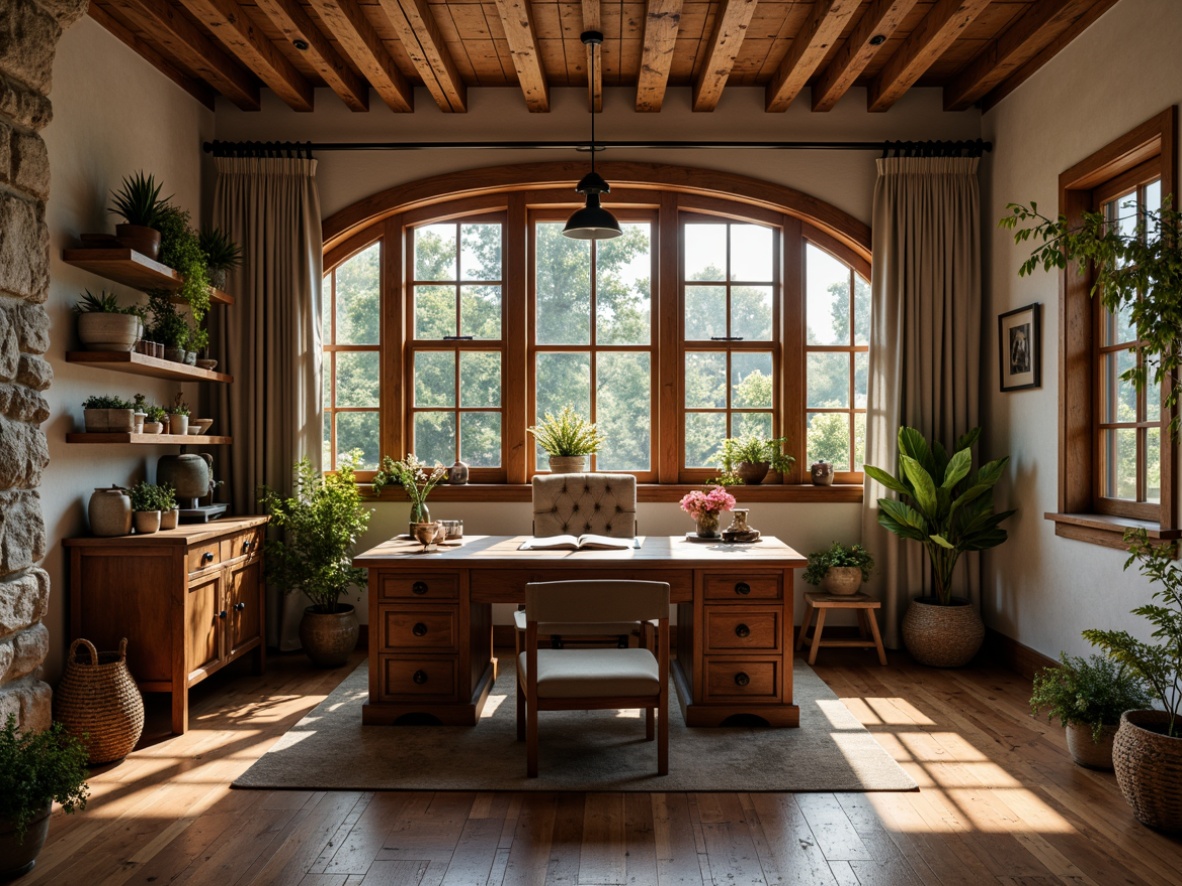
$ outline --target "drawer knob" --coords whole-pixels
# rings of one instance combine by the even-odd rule
[[[742,638],[748,637],[751,633],[748,625],[744,623],[740,623],[735,627],[734,631],[737,637]]]
[[[208,563],[214,561],[214,553],[206,551],[208,552],[203,553],[201,559],[201,563]]]
[[[246,552],[250,551],[253,546],[254,542],[250,540],[245,540],[242,544],[242,551]]]
[[[226,610],[221,610],[218,614],[218,618],[223,619],[227,618],[228,614]]]
[[[427,594],[429,589],[427,583],[422,581],[417,581],[412,584],[411,591],[416,595],[423,595]]]
[[[745,582],[738,582],[735,586],[735,592],[736,594],[745,596],[750,594],[751,588],[749,584]]]
[[[415,671],[412,677],[413,682],[418,685],[424,685],[428,680],[428,675],[424,670],[420,669]]]
[[[413,624],[412,631],[413,635],[417,637],[422,637],[426,635],[428,631],[427,626],[421,622]]]
[[[235,611],[241,611],[245,610],[246,606],[246,602],[236,602],[233,607]]]
[[[746,687],[750,682],[750,678],[748,674],[744,672],[740,672],[735,675],[734,680],[735,684],[740,687]]]

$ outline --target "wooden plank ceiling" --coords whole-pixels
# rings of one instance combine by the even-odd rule
[[[529,111],[548,112],[552,87],[586,86],[590,105],[599,109],[604,86],[633,89],[636,111],[660,112],[668,87],[691,87],[694,111],[713,111],[731,86],[763,87],[767,112],[783,112],[795,102],[808,102],[816,113],[831,110],[853,86],[864,87],[868,111],[886,111],[913,86],[942,88],[946,111],[992,106],[1056,54],[1119,0],[91,0],[90,15],[208,107],[220,95],[243,110],[258,110],[261,90],[269,89],[296,111],[312,111],[315,87],[328,87],[352,111],[365,112],[381,103],[395,112],[413,112],[414,86],[422,86],[444,112],[465,112],[469,87],[517,86]],[[604,32],[602,46],[585,47],[579,39],[584,29]],[[592,51],[595,55],[595,83],[586,83]]]

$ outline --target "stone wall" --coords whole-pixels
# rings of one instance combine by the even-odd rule
[[[49,281],[49,238],[44,218],[50,179],[46,148],[39,132],[51,119],[52,109],[48,98],[55,50],[63,29],[84,14],[88,0],[1,0],[0,5],[0,723],[14,712],[22,728],[44,728],[51,719],[51,689],[39,677],[49,647],[48,632],[42,622],[48,608],[50,585],[48,574],[38,565],[46,553],[46,534],[38,488],[49,459],[46,437],[40,426],[50,416],[44,393],[54,375],[44,356],[49,346],[49,317],[45,310]]]

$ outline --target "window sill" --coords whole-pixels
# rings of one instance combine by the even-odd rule
[[[1124,532],[1129,529],[1145,529],[1150,539],[1168,540],[1182,538],[1182,529],[1162,529],[1159,523],[1092,513],[1060,513],[1048,512],[1044,516],[1055,523],[1055,532],[1058,536],[1125,551],[1127,547],[1123,540]]]
[[[758,502],[781,503],[862,503],[864,487],[860,484],[835,484],[831,486],[814,486],[810,484],[774,484],[768,485],[731,487],[730,490],[742,504]],[[430,492],[430,502],[442,501],[497,502],[531,502],[533,487],[529,484],[468,484],[460,486],[441,485]],[[636,497],[640,503],[659,502],[677,503],[689,491],[702,488],[702,484],[638,484]],[[401,488],[395,486],[384,489],[377,501],[407,502],[406,497]]]

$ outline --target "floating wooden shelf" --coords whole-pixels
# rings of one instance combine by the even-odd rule
[[[143,290],[160,289],[175,291],[183,284],[183,277],[171,268],[136,251],[123,247],[114,246],[98,248],[77,248],[63,250],[63,259],[66,263],[123,284]],[[234,296],[215,288],[211,288],[211,302],[229,305],[234,303]]]
[[[232,438],[227,436],[215,436],[206,434],[192,435],[153,434],[117,432],[113,433],[101,432],[75,432],[66,434],[66,443],[105,444],[184,445],[219,445],[232,443]]]
[[[136,375],[188,381],[201,381],[231,384],[234,378],[230,375],[186,364],[133,352],[113,351],[71,351],[66,354],[67,362],[98,367]]]

